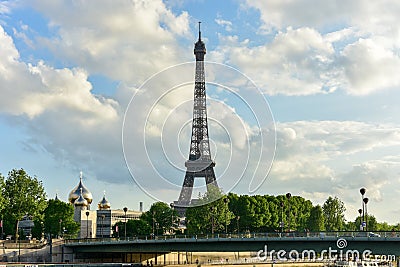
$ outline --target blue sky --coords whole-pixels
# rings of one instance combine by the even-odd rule
[[[189,152],[190,122],[192,116],[193,44],[197,39],[197,21],[201,21],[202,36],[207,48],[206,64],[211,147],[216,163],[216,172],[222,189],[240,194],[285,194],[300,195],[320,204],[329,196],[338,196],[346,203],[346,218],[353,221],[360,206],[359,188],[365,187],[370,201],[368,210],[381,221],[398,223],[399,208],[395,205],[400,187],[400,109],[398,104],[400,80],[400,25],[398,17],[400,5],[397,1],[320,1],[314,0],[280,1],[233,0],[229,1],[49,1],[0,1],[0,147],[0,172],[4,175],[13,168],[22,168],[42,179],[49,197],[57,194],[66,201],[68,193],[79,182],[79,170],[84,172],[84,182],[92,192],[96,201],[100,201],[104,190],[113,207],[137,209],[141,200],[148,208],[155,199],[170,202],[177,199],[184,174],[184,162]],[[196,181],[195,195],[202,190],[202,181]],[[258,191],[249,190],[252,180],[258,186]]]

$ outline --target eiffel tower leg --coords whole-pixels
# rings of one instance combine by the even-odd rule
[[[218,185],[215,176],[214,168],[210,167],[205,170],[205,177],[207,189],[208,193],[210,191],[210,187],[218,188]]]
[[[184,205],[184,206],[188,206],[190,203],[191,198],[194,184],[194,178],[195,176],[193,172],[188,172],[187,170],[185,177],[183,185],[178,201],[178,203]]]

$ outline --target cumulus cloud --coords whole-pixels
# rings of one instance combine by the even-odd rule
[[[398,53],[400,46],[400,28],[397,17],[400,7],[396,1],[369,2],[361,1],[353,1],[349,3],[345,1],[333,1],[323,2],[311,0],[293,1],[257,1],[249,0],[245,3],[259,11],[262,24],[261,28],[265,33],[265,44],[255,45],[247,40],[241,42],[237,36],[221,36],[219,51],[214,54],[216,60],[224,60],[245,71],[250,76],[254,78],[267,94],[304,95],[333,92],[339,89],[353,95],[364,95],[373,93],[381,90],[395,88],[400,84],[396,71],[399,67],[400,57]]]
[[[3,59],[0,63],[0,90],[2,94],[0,105],[2,114],[14,117],[29,133],[31,137],[28,141],[32,149],[45,150],[60,162],[67,163],[76,168],[97,169],[98,173],[110,173],[112,168],[98,162],[113,162],[118,167],[119,171],[123,170],[120,163],[115,163],[122,160],[120,145],[121,109],[119,103],[112,99],[91,94],[92,86],[88,79],[88,73],[83,69],[79,68],[67,69],[69,68],[58,69],[48,66],[42,60],[35,65],[22,62],[19,53],[15,47],[13,42],[0,25],[0,54]]]
[[[348,83],[347,89],[350,94],[359,95],[365,95],[380,89],[399,87],[400,83],[400,78],[398,74],[398,70],[400,67],[400,56],[390,47],[386,47],[385,43],[378,39],[373,39],[361,39],[354,43],[347,46],[342,52],[342,63]]]
[[[178,62],[182,62],[181,53],[182,49],[178,44],[177,40],[190,36],[188,16],[187,11],[175,16],[162,1],[144,1],[137,0],[114,3],[106,1],[87,2],[81,1],[72,3],[48,1],[34,1],[31,6],[47,17],[52,28],[58,32],[58,36],[49,38],[39,37],[39,42],[48,47],[58,58],[85,68],[91,73],[100,73],[116,80],[121,80],[139,85],[153,73]]]
[[[336,74],[334,70],[329,66],[333,63],[334,51],[332,44],[326,41],[322,35],[315,30],[310,28],[304,28],[296,29],[288,28],[287,30],[277,33],[272,42],[260,46],[252,47],[246,42],[239,42],[237,38],[221,37],[221,47],[218,49],[228,63],[238,67],[248,75],[253,78],[263,91],[270,95],[280,94],[291,95],[305,95],[319,93],[325,90],[334,91],[336,86],[332,85],[332,79]],[[218,59],[221,60],[221,54]]]

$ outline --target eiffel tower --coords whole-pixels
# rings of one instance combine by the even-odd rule
[[[211,159],[208,130],[208,126],[206,100],[205,75],[204,68],[204,57],[206,53],[205,43],[201,40],[200,21],[199,24],[199,33],[198,40],[195,44],[194,50],[194,54],[196,58],[195,83],[194,92],[194,102],[191,140],[189,156],[189,159],[185,162],[186,172],[183,184],[178,201],[173,202],[177,210],[180,215],[183,215],[187,207],[191,204],[192,200],[191,200],[194,183],[194,179],[197,177],[201,177],[205,178],[207,189],[209,191],[211,185],[218,188],[214,170],[215,163]]]

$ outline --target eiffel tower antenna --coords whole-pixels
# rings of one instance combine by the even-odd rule
[[[199,26],[199,32],[198,37],[199,35],[199,42],[201,39],[201,31],[200,27],[201,25],[201,21],[198,22]]]

